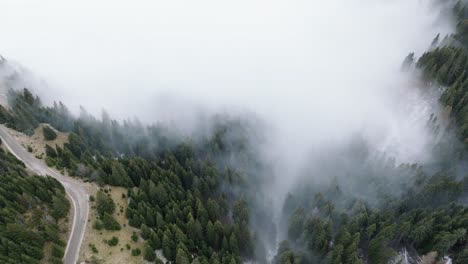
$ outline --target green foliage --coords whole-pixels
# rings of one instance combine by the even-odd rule
[[[100,252],[98,250],[94,244],[89,244],[89,247],[92,249],[93,253],[97,254],[98,253]]]
[[[53,129],[46,125],[46,126],[43,127],[43,131],[44,139],[48,141],[55,140],[57,138],[57,134],[56,133]]]
[[[300,234],[303,240],[314,257],[319,258],[310,261],[322,261],[326,263],[387,263],[392,260],[401,248],[412,248],[420,254],[424,254],[431,251],[436,251],[441,255],[454,255],[464,259],[463,250],[467,245],[466,237],[468,218],[468,208],[454,203],[461,195],[468,196],[468,189],[459,186],[464,184],[455,178],[439,174],[429,176],[419,175],[420,186],[412,189],[402,197],[388,203],[384,211],[369,207],[357,200],[349,205],[349,197],[333,197],[337,203],[348,203],[347,207],[341,207],[338,212],[329,216],[327,206],[320,206],[316,208],[313,214],[307,215],[302,204],[298,204],[299,209],[293,212],[289,221],[290,229],[290,240],[295,241],[298,237],[291,234]],[[279,250],[275,263],[293,263],[299,255],[284,244],[283,251]],[[320,193],[312,204],[331,204]]]
[[[287,264],[300,263],[300,261],[298,257],[290,248],[290,246],[288,241],[282,241],[279,246],[279,248],[277,252],[277,255],[273,261],[273,263],[278,264]]]
[[[115,204],[111,197],[101,191],[98,191],[96,197],[96,208],[99,215],[103,218],[106,213],[111,215],[114,213],[115,209]]]
[[[300,237],[303,232],[304,224],[306,216],[304,210],[302,209],[298,209],[291,217],[290,221],[289,219],[289,224],[288,235],[291,240],[296,240]]]
[[[144,259],[151,262],[155,260],[156,259],[156,255],[154,251],[151,246],[147,245],[145,245],[144,250]]]
[[[48,259],[49,263],[54,264],[63,264],[63,262],[61,258],[53,257],[53,256]]]
[[[146,171],[136,180],[140,183],[138,189],[129,191],[128,196],[130,202],[126,212],[130,226],[141,227],[141,236],[146,240],[153,250],[161,248],[165,257],[175,262],[179,252],[179,261],[185,262],[185,257],[193,253],[210,258],[213,251],[221,253],[222,257],[253,256],[253,243],[249,229],[249,211],[246,201],[241,199],[233,201],[233,209],[232,222],[221,222],[221,218],[226,217],[223,203],[223,194],[211,191],[218,188],[220,179],[224,176],[215,167],[203,162],[196,163],[188,161],[180,162],[172,153],[168,153],[166,157],[157,163],[148,163],[143,160],[135,159],[121,160],[126,166],[137,163],[141,168],[133,166],[131,170]],[[192,175],[194,184],[184,187],[185,175]]]
[[[452,37],[424,54],[418,61],[417,66],[423,71],[424,77],[427,81],[436,83],[445,87],[447,87],[440,99],[443,105],[447,107],[452,118],[456,121],[458,129],[459,137],[468,145],[468,108],[467,104],[468,96],[468,53],[467,49],[468,45],[468,18],[465,9],[465,3],[459,2],[454,9],[455,17],[458,21],[456,34]]]
[[[56,180],[49,177],[29,176],[26,172],[23,163],[19,161],[12,155],[0,149],[0,180],[2,183],[0,187],[0,261],[3,263],[38,263],[44,257],[43,253],[43,249],[46,242],[53,242],[52,254],[56,258],[50,258],[49,262],[54,263],[62,258],[64,249],[64,243],[60,239],[58,226],[51,221],[52,217],[59,219],[66,216],[70,206],[65,196],[65,192],[63,186]]]
[[[136,232],[133,232],[131,237],[132,241],[137,242],[138,240],[138,236]]]
[[[93,227],[97,230],[102,230],[104,227],[104,225],[102,221],[100,220],[96,220]]]
[[[150,239],[151,235],[151,229],[146,226],[145,224],[142,224],[140,230],[141,228],[141,237],[146,240]]]
[[[0,108],[0,117],[10,127],[31,135],[39,123],[47,123],[57,130],[69,133],[68,143],[57,147],[46,146],[46,161],[48,165],[67,170],[70,174],[103,184],[129,188],[128,198],[129,204],[125,214],[131,226],[139,228],[144,224],[141,235],[153,249],[161,248],[168,259],[175,262],[178,252],[180,261],[185,262],[185,256],[198,255],[201,262],[211,260],[229,263],[233,260],[239,264],[241,258],[254,258],[254,240],[250,231],[248,196],[233,190],[246,188],[245,176],[234,169],[231,164],[218,164],[216,161],[228,156],[233,165],[253,163],[252,155],[249,150],[243,122],[234,118],[216,118],[213,123],[213,134],[197,143],[176,137],[166,127],[155,125],[144,127],[138,122],[131,121],[117,122],[104,113],[101,120],[94,118],[83,109],[78,117],[73,117],[62,103],[56,103],[51,107],[43,107],[38,97],[33,96],[27,89],[20,93],[11,91],[9,97],[13,101],[11,114],[7,111],[3,117]],[[111,198],[101,191],[96,196],[96,204],[99,220],[95,222],[94,227],[118,229],[118,224],[111,216],[115,210],[115,205]],[[206,228],[211,225],[210,236],[206,238]],[[61,212],[59,203],[57,203],[57,214]],[[44,128],[44,136],[50,128]]]
[[[131,252],[132,256],[139,256],[141,254],[141,250],[138,248],[134,249],[133,248]]]
[[[119,243],[119,239],[115,236],[113,236],[109,241],[108,239],[107,244],[110,246],[115,246]]]
[[[57,157],[57,153],[55,149],[47,144],[45,146],[45,152],[47,156],[51,158],[55,158]]]
[[[119,230],[121,229],[121,225],[113,218],[113,216],[106,212],[103,216],[102,219],[103,227],[107,230],[112,230],[114,231]]]
[[[52,256],[57,258],[59,259],[63,258],[64,254],[64,248],[62,246],[55,244],[53,244],[52,249]]]
[[[68,200],[69,199],[63,199],[62,197],[54,196],[52,202],[52,210],[51,215],[57,220],[67,216],[68,213],[70,208],[70,204]]]

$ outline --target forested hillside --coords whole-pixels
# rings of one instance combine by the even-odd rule
[[[399,165],[373,158],[373,154],[365,151],[362,158],[356,157],[356,149],[344,151],[343,156],[355,166],[348,166],[340,157],[328,162],[330,167],[339,167],[342,172],[331,171],[328,175],[335,177],[328,186],[317,186],[313,181],[304,187],[304,183],[288,196],[283,209],[288,239],[282,242],[274,262],[283,264],[288,263],[407,263],[416,263],[418,257],[433,252],[438,252],[425,259],[431,264],[430,257],[440,260],[449,255],[454,263],[468,263],[468,209],[467,205],[468,191],[468,177],[464,166],[460,169],[454,164],[460,164],[466,157],[464,143],[443,142],[433,148],[437,155],[448,155],[436,165]],[[431,116],[428,122],[435,130],[455,131],[459,141],[468,142],[468,14],[464,2],[460,1],[452,8],[457,24],[457,33],[441,40],[439,35],[435,37],[430,49],[417,60],[416,67],[429,89],[439,89],[443,91],[439,102],[449,114],[448,126],[442,126],[437,118],[438,114]],[[412,63],[414,56],[412,52],[403,63],[405,69]],[[330,168],[323,165],[316,173],[328,174]],[[365,144],[361,144],[358,149],[366,149]],[[439,153],[443,149],[451,149],[446,153]]]
[[[100,121],[83,111],[78,118],[73,117],[62,103],[49,107],[43,107],[39,98],[32,95],[26,88],[21,92],[9,91],[11,111],[2,110],[2,120],[7,126],[25,133],[31,133],[39,123],[48,123],[65,132],[70,132],[69,141],[63,148],[56,146],[46,146],[46,162],[51,166],[67,170],[70,174],[101,185],[106,184],[128,188],[129,206],[125,213],[131,226],[141,228],[141,235],[147,242],[147,247],[156,250],[161,249],[166,258],[177,263],[190,263],[194,261],[202,263],[240,263],[242,259],[254,258],[254,238],[249,229],[248,187],[245,182],[245,175],[231,165],[250,166],[254,163],[247,145],[247,139],[242,133],[244,127],[243,120],[216,118],[213,127],[213,132],[195,140],[187,137],[175,137],[162,126],[147,126],[127,121],[121,124],[105,115]],[[148,253],[145,259],[154,260],[154,254]],[[113,222],[103,216],[103,222]],[[238,189],[244,189],[242,193],[237,192]]]
[[[423,75],[423,79],[429,83],[441,87],[444,91],[440,99],[441,104],[447,108],[456,125],[460,138],[468,144],[468,50],[468,15],[466,5],[463,1],[459,1],[455,6],[453,10],[454,15],[457,22],[457,29],[455,34],[440,40],[438,36],[434,39],[431,50],[421,56],[417,62],[417,68],[421,69]]]
[[[70,204],[66,198],[63,186],[56,180],[50,177],[29,176],[22,162],[0,148],[0,262],[13,264],[20,263],[61,263],[66,244],[60,237],[61,232],[57,222],[68,215]]]

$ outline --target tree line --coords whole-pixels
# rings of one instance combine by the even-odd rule
[[[254,237],[249,230],[249,214],[248,197],[234,190],[246,184],[246,175],[235,169],[230,163],[235,161],[236,165],[251,162],[246,141],[239,131],[243,130],[242,124],[239,120],[219,119],[213,126],[213,131],[200,139],[194,139],[188,136],[174,137],[170,130],[161,125],[144,126],[137,121],[124,121],[122,125],[104,113],[100,121],[82,109],[79,117],[74,117],[62,103],[55,104],[51,107],[42,106],[39,98],[33,95],[27,88],[22,91],[10,91],[11,111],[0,111],[1,121],[11,128],[31,134],[39,123],[48,123],[62,132],[69,132],[68,142],[62,147],[46,145],[46,161],[49,166],[67,170],[70,174],[102,185],[106,184],[128,188],[129,206],[125,213],[130,225],[141,229],[141,236],[147,241],[144,256],[149,260],[156,258],[151,252],[161,249],[166,258],[177,263],[241,263],[243,259],[250,259],[254,257]],[[95,228],[120,229],[117,222],[112,218],[112,203],[106,200],[104,195],[98,193],[97,199],[99,219],[95,224]]]

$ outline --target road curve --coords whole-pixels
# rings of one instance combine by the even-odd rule
[[[64,264],[74,264],[77,262],[81,245],[86,227],[89,209],[88,200],[89,196],[87,190],[77,181],[70,177],[63,176],[50,168],[42,161],[35,158],[32,154],[28,152],[17,142],[4,125],[0,125],[0,135],[2,142],[16,157],[24,162],[26,166],[39,175],[48,175],[53,177],[60,181],[64,187],[67,194],[70,198],[74,209],[73,214],[73,222],[63,260]]]

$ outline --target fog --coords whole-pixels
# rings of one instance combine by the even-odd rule
[[[76,110],[79,104],[97,114],[104,107],[114,116],[121,117],[136,116],[147,122],[158,120],[187,120],[195,108],[202,107],[210,110],[231,109],[249,110],[272,122],[292,143],[301,144],[307,139],[322,140],[340,138],[352,131],[371,125],[400,141],[411,139],[415,133],[413,125],[407,123],[407,111],[399,112],[402,103],[414,105],[413,99],[401,94],[411,83],[397,72],[403,58],[410,52],[420,53],[427,49],[433,37],[450,31],[450,23],[441,18],[439,9],[427,1],[412,0],[372,1],[353,0],[311,1],[237,1],[230,3],[203,0],[199,1],[142,2],[112,1],[65,3],[58,1],[1,1],[0,55],[20,63],[49,85],[39,93],[48,100],[62,100]]]
[[[395,158],[397,162],[424,162],[431,159],[428,148],[435,140],[426,125],[431,113],[437,111],[437,103],[411,73],[400,73],[401,62],[408,53],[414,52],[418,55],[427,50],[433,38],[439,33],[443,36],[451,32],[453,26],[448,18],[441,16],[441,9],[430,1],[414,0],[292,0],[184,1],[81,1],[72,3],[60,1],[1,1],[0,6],[0,55],[22,65],[39,77],[37,89],[45,101],[62,100],[75,111],[81,105],[98,115],[103,107],[113,116],[121,118],[136,116],[145,122],[166,121],[185,129],[193,129],[201,112],[253,113],[268,125],[262,150],[267,160],[274,164],[275,180],[272,184],[280,204],[311,152],[326,154],[328,148],[343,145],[358,134],[373,148]]]

